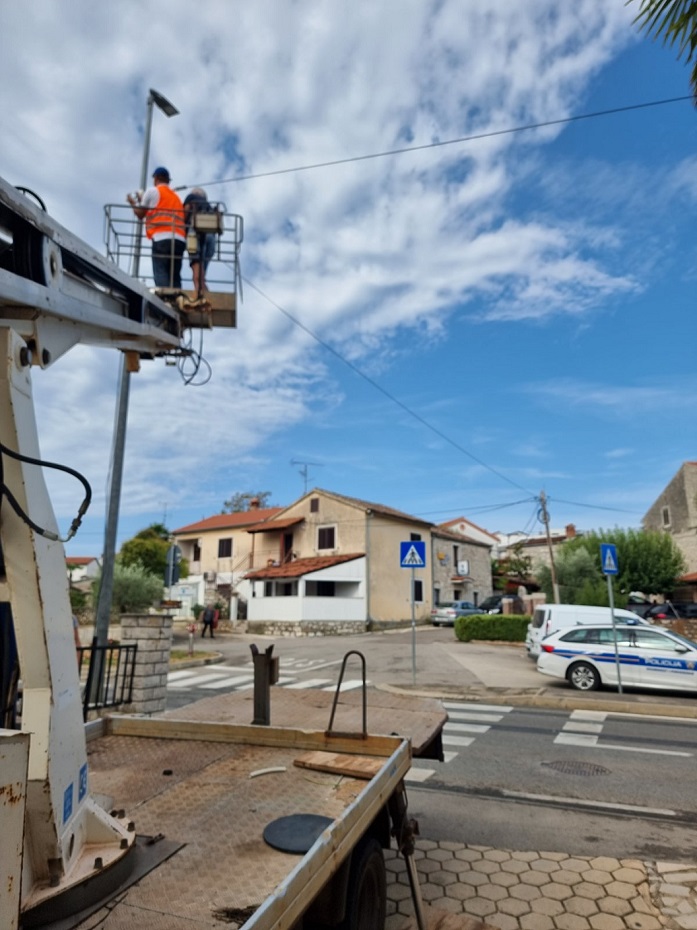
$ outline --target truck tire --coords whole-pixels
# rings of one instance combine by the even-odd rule
[[[340,930],[384,930],[386,915],[386,871],[382,848],[378,840],[373,837],[363,838],[354,851],[351,864],[347,896],[345,920],[340,924]]]

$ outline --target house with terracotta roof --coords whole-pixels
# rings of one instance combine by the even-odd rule
[[[362,632],[367,629],[397,625],[410,620],[412,600],[411,571],[400,567],[400,541],[424,540],[429,553],[432,523],[385,506],[319,489],[314,489],[266,521],[247,528],[247,532],[258,539],[252,551],[269,555],[266,564],[255,554],[253,569],[245,575],[250,587],[247,609],[248,629],[277,634]],[[414,571],[414,600],[416,621],[424,621],[430,618],[432,595],[431,565],[428,557],[426,567]]]
[[[504,563],[510,555],[515,554],[519,557],[526,556],[531,559],[531,567],[534,572],[535,567],[541,564],[551,565],[550,545],[554,552],[579,534],[574,524],[568,524],[562,529],[550,529],[549,538],[546,533],[528,534],[522,532],[504,533],[500,532],[496,533],[497,544],[494,548],[493,557]]]
[[[178,585],[176,594],[182,601],[182,614],[187,615],[194,604],[222,600],[231,603],[231,616],[236,619],[238,587],[249,569],[280,559],[280,549],[263,549],[265,540],[249,533],[248,529],[269,520],[281,511],[280,507],[260,508],[257,500],[253,499],[247,511],[218,514],[173,530],[172,534],[189,566],[189,576]]]
[[[687,566],[687,576],[697,572],[697,461],[688,461],[683,463],[678,471],[656,499],[642,519],[643,529],[662,531],[670,534],[684,555]]]
[[[91,580],[97,577],[100,571],[100,561],[97,557],[89,556],[66,556],[66,564],[70,583],[76,583],[87,580]]]
[[[464,516],[460,516],[449,521],[439,524],[439,528],[446,531],[459,534],[466,537],[471,540],[485,544],[492,548],[496,546],[499,542],[498,538],[487,530],[479,526]]]

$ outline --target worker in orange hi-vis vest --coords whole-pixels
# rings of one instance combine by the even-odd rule
[[[181,274],[182,260],[186,244],[186,234],[183,205],[180,198],[170,187],[170,173],[165,167],[157,167],[153,173],[153,186],[147,189],[138,200],[136,195],[129,194],[127,198],[138,218],[145,220],[147,237],[152,241],[152,258],[154,282],[156,287],[165,287],[182,288]]]

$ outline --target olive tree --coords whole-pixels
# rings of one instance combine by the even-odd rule
[[[140,563],[123,564],[118,558],[114,566],[112,609],[118,613],[140,612],[159,602],[163,595],[164,587],[163,578],[150,572]],[[94,598],[96,599],[102,577],[97,577],[93,583]]]

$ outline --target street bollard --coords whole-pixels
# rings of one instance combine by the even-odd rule
[[[194,638],[197,628],[195,622],[190,622],[187,627],[188,633],[188,655],[193,657],[194,653]]]
[[[270,645],[264,653],[260,653],[258,647],[252,643],[250,647],[253,656],[254,672],[254,718],[251,724],[268,726],[270,722],[270,686],[278,682],[279,672],[279,659],[272,656],[274,645]]]

